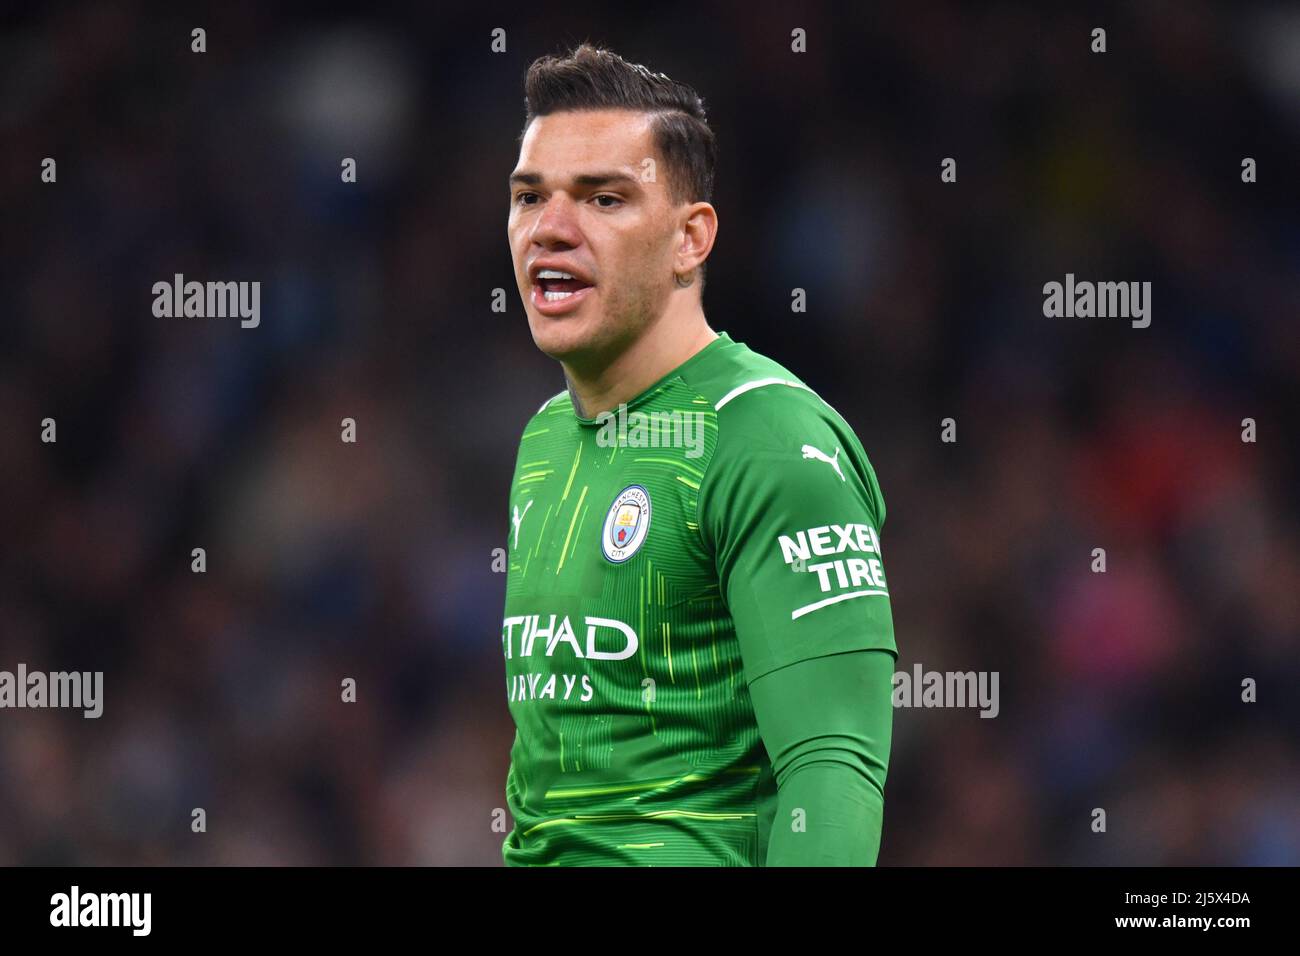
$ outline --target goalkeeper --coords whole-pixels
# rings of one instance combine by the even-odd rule
[[[527,112],[510,189],[508,239],[533,342],[564,369],[566,389],[544,403],[522,430],[508,505],[508,564],[502,644],[509,707],[516,726],[505,792],[514,824],[502,847],[509,865],[874,865],[879,851],[892,723],[891,684],[896,649],[879,535],[886,509],[873,468],[848,423],[789,370],[710,327],[702,307],[704,266],[717,234],[718,216],[710,203],[716,148],[700,98],[689,87],[585,43],[566,56],[537,59],[525,79]]]

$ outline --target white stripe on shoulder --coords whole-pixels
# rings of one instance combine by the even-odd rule
[[[719,410],[725,405],[740,395],[752,390],[770,385],[784,385],[811,391],[808,386],[800,382],[772,377],[748,382],[736,387],[721,398],[715,405],[715,410]]]
[[[561,391],[544,402],[538,409],[538,413],[545,410],[552,402],[564,395],[567,391]]]

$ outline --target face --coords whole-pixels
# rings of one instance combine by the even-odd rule
[[[516,277],[535,343],[546,355],[576,365],[597,364],[622,351],[664,312],[674,288],[674,252],[681,244],[688,205],[673,206],[654,151],[649,115],[628,110],[562,111],[533,119],[522,140],[518,164],[511,176],[508,234]],[[642,182],[646,159],[656,159],[654,182]],[[546,268],[568,273],[573,279],[547,278]]]

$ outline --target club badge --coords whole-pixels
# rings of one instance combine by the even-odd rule
[[[633,556],[641,547],[648,532],[651,516],[651,506],[647,491],[641,485],[631,485],[621,491],[615,498],[606,515],[601,538],[602,549],[605,556],[611,563],[623,563]]]

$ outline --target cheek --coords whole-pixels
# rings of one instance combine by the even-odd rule
[[[507,228],[507,237],[509,246],[513,255],[518,258],[525,253],[528,247],[528,241],[527,232],[521,224],[512,218]]]
[[[636,237],[611,250],[611,255],[607,261],[607,272],[618,276],[617,289],[620,298],[644,299],[656,286],[656,277],[666,267],[662,244],[653,237]]]

